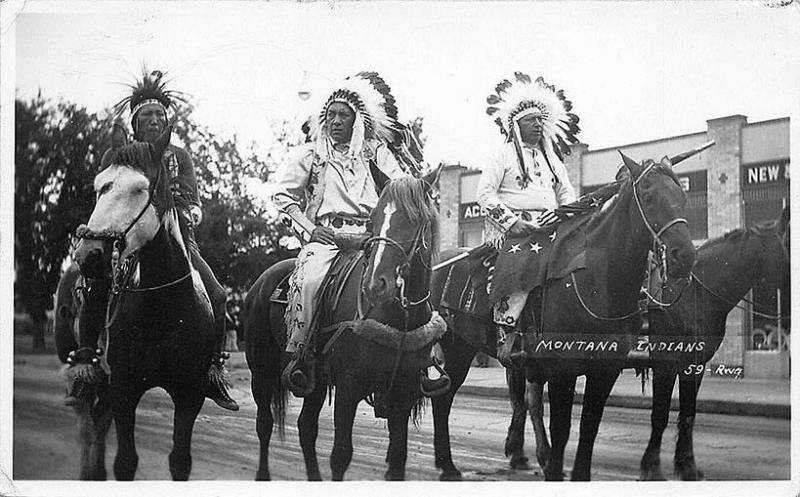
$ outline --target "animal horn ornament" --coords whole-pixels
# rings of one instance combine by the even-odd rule
[[[673,166],[709,148],[715,144],[715,140],[710,140],[686,152],[681,153],[669,159]]]

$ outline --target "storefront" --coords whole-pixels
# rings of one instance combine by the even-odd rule
[[[612,180],[620,164],[619,151],[637,160],[655,159],[683,152],[709,140],[714,140],[716,145],[676,166],[675,171],[687,195],[686,216],[692,237],[697,245],[734,229],[778,218],[789,197],[789,117],[748,124],[745,116],[735,115],[708,120],[706,131],[593,150],[587,144],[577,144],[565,162],[571,181],[581,195]],[[752,312],[750,304],[743,302],[728,315],[726,337],[710,365],[744,366],[746,377],[789,377],[789,323],[768,322]],[[442,219],[440,225],[440,248],[473,247],[482,243],[484,214],[477,203],[477,186],[480,176],[479,164],[459,165],[445,167],[441,179]],[[758,309],[774,309],[777,304],[775,294],[756,290],[751,296]]]

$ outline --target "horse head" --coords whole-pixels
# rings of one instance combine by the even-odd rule
[[[672,168],[672,161],[666,156],[659,162],[647,160],[640,164],[621,153],[625,169],[624,174],[633,199],[630,210],[631,226],[643,226],[653,240],[655,247],[666,255],[666,261],[669,277],[687,277],[695,262],[696,252],[688,228],[687,222],[683,217],[687,199]]]
[[[80,227],[77,234],[80,239],[74,255],[83,275],[92,278],[109,278],[111,274],[111,256],[115,245],[119,252],[119,260],[123,261],[154,238],[160,229],[164,214],[174,206],[169,188],[167,173],[161,159],[169,143],[172,128],[168,127],[154,144],[142,142],[127,143],[124,128],[116,124],[112,133],[112,147],[103,158],[100,171],[95,178],[96,203],[87,225]]]
[[[759,253],[757,273],[761,276],[755,285],[772,290],[780,288],[783,313],[789,313],[790,297],[790,256],[791,252],[790,245],[790,221],[789,206],[783,209],[781,218],[775,221],[757,225],[752,228],[761,239],[762,245]]]
[[[373,306],[381,306],[395,300],[399,301],[404,308],[427,301],[431,257],[434,249],[437,213],[430,178],[401,177],[388,182],[371,214],[371,224],[376,231],[366,243],[367,263],[363,288],[368,299]],[[417,299],[423,293],[423,299]]]

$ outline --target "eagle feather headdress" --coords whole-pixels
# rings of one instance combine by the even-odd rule
[[[537,110],[542,114],[542,122],[544,147],[553,151],[561,162],[564,156],[570,154],[569,144],[579,142],[576,136],[580,129],[578,125],[579,117],[571,112],[572,104],[565,96],[563,90],[558,90],[553,86],[546,83],[541,76],[534,81],[525,73],[514,72],[515,81],[504,80],[495,87],[495,92],[487,97],[487,114],[495,117],[495,122],[507,140],[511,142],[516,120]]]
[[[350,155],[360,154],[366,140],[377,140],[386,144],[404,168],[417,175],[422,167],[420,163],[408,150],[409,133],[405,126],[399,122],[396,101],[389,86],[376,71],[363,71],[345,79],[330,92],[322,105],[316,119],[310,119],[309,134],[310,139],[317,142],[318,146],[323,147],[327,139],[326,118],[327,110],[332,103],[339,102],[347,104],[356,114],[351,141]]]
[[[187,101],[186,96],[183,92],[172,90],[166,88],[168,81],[164,79],[165,74],[157,70],[150,72],[143,66],[141,79],[137,80],[132,84],[126,84],[130,90],[130,94],[113,106],[117,116],[121,116],[127,107],[129,107],[132,127],[134,124],[134,119],[138,111],[147,104],[157,104],[163,107],[166,115],[167,110],[174,110],[177,102],[184,103]]]

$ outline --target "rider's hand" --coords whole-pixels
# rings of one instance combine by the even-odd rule
[[[197,206],[192,206],[190,209],[190,215],[192,222],[195,227],[199,225],[202,221],[203,217],[202,210]]]
[[[538,216],[535,222],[542,227],[546,227],[554,224],[560,221],[559,217],[556,215],[554,210],[547,209]]]
[[[539,226],[531,222],[528,222],[521,219],[518,219],[511,227],[508,232],[508,236],[513,237],[526,237],[532,234]]]
[[[334,232],[331,228],[320,226],[316,226],[312,232],[310,242],[317,242],[325,244],[334,244]]]

